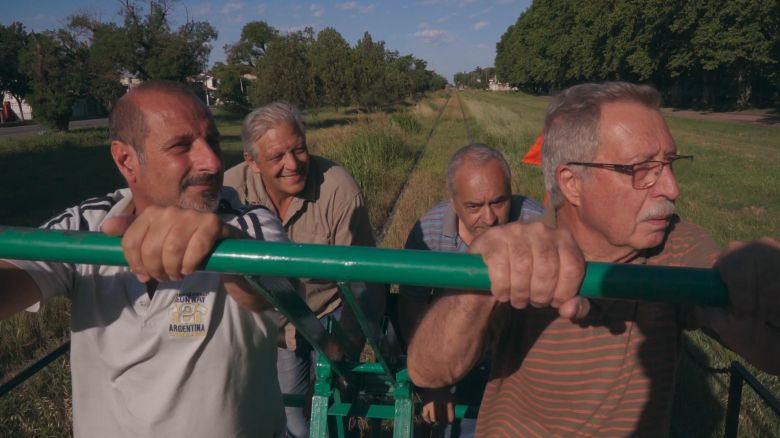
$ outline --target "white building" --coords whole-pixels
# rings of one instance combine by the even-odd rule
[[[13,116],[8,117],[9,121],[24,120],[28,120],[32,119],[32,109],[26,101],[22,99],[21,102],[21,107],[15,98],[10,93],[3,91],[2,94],[2,106],[0,106],[0,120],[5,122],[8,115],[7,111],[13,112]],[[6,102],[8,108],[6,109]]]
[[[488,89],[491,91],[515,91],[518,89],[515,87],[511,87],[509,84],[498,82],[497,77],[493,76],[494,77],[489,78],[488,85]]]

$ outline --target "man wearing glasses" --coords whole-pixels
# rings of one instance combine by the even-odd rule
[[[734,246],[719,256],[719,248],[704,230],[675,216],[675,202],[680,193],[674,174],[693,157],[680,155],[659,110],[660,96],[652,87],[615,82],[579,85],[565,90],[552,102],[545,120],[542,169],[553,206],[545,212],[544,223],[512,224],[491,228],[473,242],[469,251],[483,255],[490,274],[492,295],[464,294],[445,296],[435,303],[421,323],[409,348],[409,374],[419,387],[442,387],[462,378],[489,344],[493,352],[491,376],[480,410],[476,434],[482,436],[619,435],[668,436],[675,372],[683,329],[701,328],[761,369],[780,374],[780,289],[777,268],[780,264],[780,243],[770,237],[738,249]],[[585,299],[576,294],[584,272],[584,261],[717,268],[729,289],[731,307],[725,309],[691,308],[664,303]]]

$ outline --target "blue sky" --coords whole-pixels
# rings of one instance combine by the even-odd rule
[[[281,31],[300,30],[309,25],[317,31],[329,26],[336,28],[352,46],[368,30],[375,40],[385,40],[386,48],[427,60],[428,66],[451,81],[454,73],[493,65],[495,56],[495,44],[506,30],[529,5],[531,0],[386,0],[288,1],[272,0],[258,1],[226,0],[217,1],[179,0],[174,6],[171,18],[174,25],[179,25],[187,19],[210,22],[218,31],[219,37],[211,52],[211,63],[224,60],[224,45],[238,40],[241,29],[245,23],[256,20],[264,20]],[[118,20],[119,0],[4,0],[0,22],[7,25],[14,21],[21,21],[28,31],[39,31],[64,27],[68,16],[81,11],[88,11],[103,21]]]

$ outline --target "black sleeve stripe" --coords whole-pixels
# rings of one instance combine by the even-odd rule
[[[104,196],[102,197],[97,197],[88,199],[80,203],[79,206],[81,208],[85,208],[89,206],[102,205],[107,205],[110,207],[114,205],[118,201],[114,197],[110,196]]]
[[[248,215],[254,227],[254,236],[256,240],[264,240],[262,228],[259,218],[254,214],[250,214]]]
[[[90,227],[88,222],[84,216],[80,214],[79,217],[79,225],[78,230],[81,231],[89,231]]]
[[[93,210],[99,210],[108,212],[114,206],[111,204],[97,204],[93,205],[82,205],[80,206],[80,210],[84,211]]]
[[[246,232],[248,230],[249,226],[246,220],[243,216],[238,216],[236,219],[238,223],[242,230]]]
[[[63,221],[72,217],[72,213],[67,211],[51,219],[44,224],[42,228],[50,229],[54,227],[53,226],[63,222]]]

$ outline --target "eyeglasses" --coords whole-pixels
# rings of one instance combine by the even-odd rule
[[[568,162],[567,165],[577,165],[589,167],[608,169],[632,176],[632,184],[635,189],[648,189],[655,185],[661,175],[664,166],[668,165],[672,170],[672,165],[675,161],[682,160],[681,163],[689,163],[693,161],[693,155],[672,155],[667,157],[667,161],[650,160],[632,164],[618,164],[598,163],[576,162]]]

